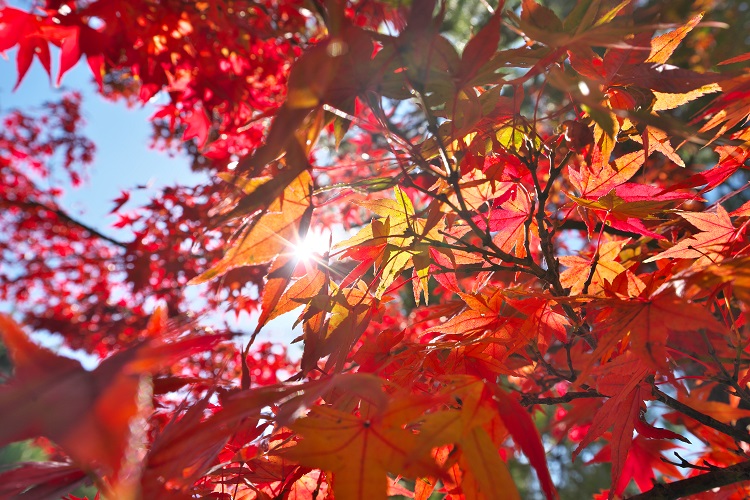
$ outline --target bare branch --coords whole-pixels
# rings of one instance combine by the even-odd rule
[[[13,202],[6,199],[2,203],[28,209],[44,210],[55,214],[58,218],[67,223],[78,227],[89,233],[93,236],[122,248],[126,248],[127,244],[104,234],[98,230],[87,224],[74,218],[61,209],[51,207],[35,201],[23,201]]]
[[[539,405],[553,405],[570,402],[576,399],[605,397],[607,397],[595,391],[583,391],[581,392],[569,392],[562,396],[558,397],[551,397],[543,398],[531,396],[532,395],[523,394],[520,399],[520,403],[524,406]]]
[[[745,481],[750,481],[750,460],[729,467],[713,470],[707,473],[670,483],[656,483],[654,488],[644,493],[630,497],[629,500],[674,500],[702,492]]]
[[[750,443],[750,435],[745,431],[736,428],[730,425],[717,420],[712,417],[692,408],[662,392],[654,385],[652,385],[652,394],[661,402],[673,409],[695,420],[704,425],[733,438],[736,441]]]

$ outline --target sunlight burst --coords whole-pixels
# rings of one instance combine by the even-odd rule
[[[294,246],[294,255],[301,261],[308,262],[323,254],[329,250],[329,246],[331,233],[327,230],[319,231],[309,230],[303,241]]]

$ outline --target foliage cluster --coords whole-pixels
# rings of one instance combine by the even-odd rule
[[[94,145],[81,134],[80,96],[73,93],[35,113],[18,109],[5,115],[0,144],[0,299],[13,304],[19,321],[100,357],[94,371],[37,345],[10,317],[0,316],[0,333],[11,363],[0,386],[0,445],[43,436],[50,461],[22,463],[0,473],[0,496],[54,499],[89,481],[107,498],[324,499],[432,498],[521,498],[509,466],[521,457],[534,471],[538,492],[552,500],[564,478],[549,473],[547,449],[610,464],[611,480],[599,498],[616,498],[638,489],[641,498],[748,498],[750,474],[750,332],[746,322],[750,300],[750,203],[742,203],[746,182],[733,189],[750,156],[750,71],[742,68],[750,56],[728,45],[720,30],[733,30],[687,3],[584,0],[557,10],[526,0],[520,6],[478,2],[342,0],[46,0],[25,11],[0,3],[0,52],[13,50],[20,84],[35,58],[51,75],[52,55],[59,55],[58,81],[80,60],[86,60],[101,95],[133,104],[146,103],[158,94],[170,99],[153,114],[155,145],[166,148],[188,147],[195,168],[210,173],[211,183],[166,188],[143,207],[134,207],[127,191],[113,202],[123,240],[109,236],[73,216],[59,203],[60,187],[44,182],[56,164],[77,184],[94,154]],[[297,361],[281,346],[255,341],[269,321],[296,310],[303,352]],[[251,331],[236,331],[214,318],[253,313],[258,323]],[[310,234],[341,234],[342,226],[351,233],[310,254]]]

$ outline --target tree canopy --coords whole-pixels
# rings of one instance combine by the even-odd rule
[[[606,463],[610,474],[597,498],[746,498],[750,493],[750,331],[746,322],[750,300],[750,202],[745,191],[750,150],[750,55],[743,42],[750,14],[732,1],[641,2],[598,0],[552,3],[455,0],[49,0],[19,7],[0,2],[0,50],[16,61],[19,86],[35,60],[59,83],[74,65],[86,62],[100,95],[135,106],[163,97],[152,117],[155,147],[185,151],[209,182],[166,187],[143,206],[135,206],[127,190],[113,201],[117,238],[82,220],[60,203],[61,186],[47,181],[54,167],[78,185],[96,147],[82,132],[81,95],[73,92],[36,110],[7,111],[0,139],[0,300],[13,305],[14,317],[0,315],[0,335],[6,351],[0,387],[0,445],[32,439],[47,452],[47,461],[16,463],[0,471],[0,497],[59,498],[88,483],[105,498],[307,499],[452,498],[481,499],[565,496],[569,463]],[[60,335],[66,346],[98,356],[92,371],[32,340],[34,330]],[[296,316],[300,357],[265,334],[269,321],[283,315]],[[232,328],[229,317],[252,318],[250,328]],[[534,477],[519,478],[519,464],[528,464]]]

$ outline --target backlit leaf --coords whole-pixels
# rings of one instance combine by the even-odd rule
[[[737,235],[737,231],[727,213],[719,204],[715,213],[679,212],[680,216],[699,229],[698,233],[682,240],[668,249],[646,260],[648,262],[669,258],[685,259],[690,258],[700,261],[719,261],[723,258],[722,253],[727,250]]]
[[[665,64],[670,57],[685,37],[701,20],[704,14],[702,13],[694,17],[682,27],[659,36],[652,40],[651,45],[651,51],[646,62]]]
[[[303,439],[294,446],[282,450],[283,455],[304,464],[320,468],[333,473],[333,490],[337,497],[344,500],[363,499],[385,499],[387,488],[387,472],[398,474],[427,475],[438,470],[431,457],[413,457],[410,451],[416,443],[416,436],[402,427],[419,418],[423,411],[434,404],[430,401],[401,396],[390,401],[386,408],[359,416],[325,407],[315,407],[308,416],[297,421],[291,426]]]
[[[192,280],[190,284],[199,284],[220,277],[233,268],[248,265],[268,263],[284,251],[291,252],[291,249],[301,241],[300,233],[303,217],[310,207],[311,178],[309,172],[303,172],[285,188],[282,194],[258,217],[247,224],[236,237],[236,242],[230,248],[220,262],[203,274]]]

